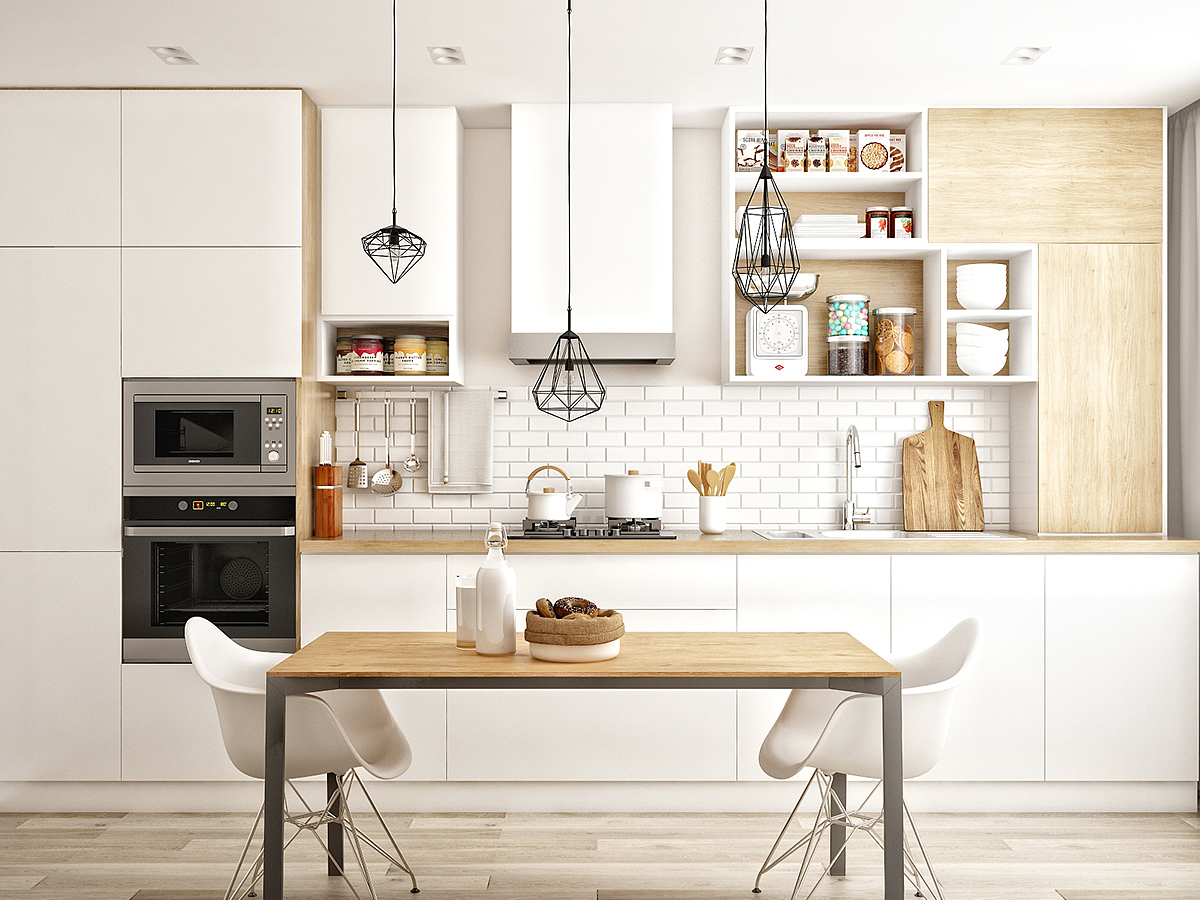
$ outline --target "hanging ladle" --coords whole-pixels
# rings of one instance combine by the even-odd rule
[[[420,467],[421,463],[415,452],[415,398],[410,398],[410,455],[404,460],[402,465],[406,472],[412,473],[417,471]]]
[[[376,494],[387,495],[393,494],[400,489],[402,482],[402,476],[392,468],[390,461],[390,445],[391,441],[390,422],[390,411],[392,403],[389,399],[384,406],[385,416],[384,422],[385,426],[386,467],[380,470],[373,476],[371,488]]]

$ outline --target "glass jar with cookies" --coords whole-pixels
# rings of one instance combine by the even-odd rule
[[[915,330],[917,309],[907,307],[885,307],[874,310],[874,341],[875,375],[911,375],[915,371],[916,348]]]

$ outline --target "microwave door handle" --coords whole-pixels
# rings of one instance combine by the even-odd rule
[[[216,526],[124,526],[124,535],[132,537],[288,537],[295,535],[295,526],[266,527],[258,526],[233,526],[220,525]]]

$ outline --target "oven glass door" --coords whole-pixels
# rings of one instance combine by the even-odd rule
[[[199,469],[219,469],[232,472],[258,471],[262,463],[262,406],[258,399],[211,397],[202,399],[135,399],[133,407],[133,462],[135,471],[193,471]]]

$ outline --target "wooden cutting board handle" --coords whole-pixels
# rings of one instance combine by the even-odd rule
[[[945,430],[944,421],[944,401],[929,401],[928,406],[931,422],[931,430]]]

